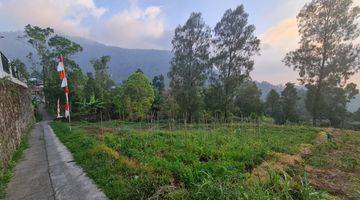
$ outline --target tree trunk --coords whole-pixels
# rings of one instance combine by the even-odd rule
[[[322,97],[321,93],[323,77],[322,73],[321,73],[318,81],[317,88],[316,88],[314,100],[313,105],[313,126],[317,126],[317,122],[319,115],[320,105],[321,95]],[[323,61],[322,65],[321,70],[325,67],[324,66],[325,61]]]
[[[313,122],[313,126],[316,127],[317,125],[317,117],[314,113],[312,121]]]
[[[187,117],[186,115],[187,119],[187,122],[192,123],[192,112],[190,109],[187,113]]]
[[[317,126],[317,120],[319,116],[320,102],[322,85],[323,80],[325,75],[324,74],[324,69],[327,58],[327,50],[326,46],[328,42],[327,35],[325,35],[322,41],[322,49],[323,47],[322,56],[322,60],[320,68],[320,72],[318,82],[317,89],[315,95],[313,106],[313,126]],[[326,24],[328,21],[327,19]]]
[[[227,114],[228,110],[227,112],[227,106],[225,102],[224,114],[225,122],[227,121],[228,117],[228,112]]]

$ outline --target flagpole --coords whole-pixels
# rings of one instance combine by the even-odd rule
[[[64,59],[63,55],[60,55],[59,59],[59,63],[57,67],[57,71],[59,72],[60,79],[62,80],[61,84],[61,88],[64,88],[65,98],[66,96],[65,111],[65,118],[69,118],[68,119],[70,126],[70,132],[71,130],[71,124],[70,109],[69,92],[68,83],[65,71],[64,63]]]
[[[68,121],[70,125],[70,131],[71,129],[71,117],[70,112],[71,108],[70,110],[69,96],[69,92],[67,88],[64,90],[66,90],[65,94],[66,98],[66,102],[68,106],[67,105],[66,109],[68,113],[67,118],[68,116]]]
[[[57,117],[58,119],[61,118],[60,113],[60,100],[58,97],[57,104]]]

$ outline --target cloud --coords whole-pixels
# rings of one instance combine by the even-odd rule
[[[52,27],[57,30],[67,34],[78,36],[85,36],[88,32],[88,28],[82,25],[82,21],[87,17],[93,17],[98,18],[102,16],[107,10],[104,8],[96,6],[93,0],[64,0],[60,1],[54,0],[4,0],[0,2],[0,18],[10,21],[17,27],[22,27],[27,24],[32,24],[40,26]]]
[[[253,77],[257,80],[263,80],[274,83],[278,83],[282,80],[287,82],[288,81],[297,82],[297,73],[290,68],[284,65],[282,61],[286,53],[297,48],[299,39],[297,24],[296,18],[288,18],[283,20],[266,30],[260,37],[262,45],[261,46],[261,56],[258,56],[255,60],[255,69],[253,73]]]
[[[152,6],[144,8],[143,9],[137,6],[136,3],[132,3],[131,8],[123,10],[115,14],[108,19],[100,22],[102,23],[92,29],[93,38],[96,38],[102,42],[111,45],[124,47],[131,48],[162,48],[167,45],[162,42],[159,43],[159,41],[163,41],[163,37],[167,37],[165,29],[165,23],[164,14],[160,6]],[[170,41],[165,41],[168,43]]]
[[[299,40],[299,38],[297,24],[296,18],[290,18],[282,21],[274,26],[270,27],[267,31],[260,36],[262,43],[268,47],[276,48],[280,48],[286,50],[292,49],[296,47]]]
[[[295,50],[299,46],[298,41],[299,43],[300,38],[298,33],[297,22],[296,18],[289,18],[283,20],[277,24],[271,27],[263,33],[260,37],[262,43],[262,47],[261,56],[257,57],[255,61],[255,69],[253,73],[254,79],[259,80],[265,80],[274,83],[279,83],[282,79],[284,82],[291,81],[297,83],[298,73],[294,71],[290,68],[284,65],[282,61],[288,51]],[[350,81],[354,82],[360,86],[360,72],[351,77]],[[355,40],[355,43],[360,44],[360,37]]]
[[[27,24],[37,25],[43,27],[53,27],[56,31],[73,36],[80,36],[110,45],[129,48],[150,48],[167,49],[170,43],[168,31],[165,30],[165,19],[164,14],[160,6],[152,6],[140,8],[135,0],[129,0],[130,4],[129,8],[120,11],[110,16],[103,15],[109,10],[106,8],[97,6],[93,0],[0,0],[0,24],[7,24],[13,29],[17,30],[21,29]]]

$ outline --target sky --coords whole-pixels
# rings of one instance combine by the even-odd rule
[[[276,84],[283,84],[289,81],[297,83],[297,73],[283,64],[282,60],[288,51],[296,49],[299,40],[296,19],[298,11],[310,0],[182,0],[0,0],[0,31],[21,31],[26,24],[30,24],[53,28],[57,31],[67,35],[84,37],[108,45],[126,48],[157,49],[171,50],[171,39],[177,26],[184,23],[192,12],[201,12],[205,21],[210,27],[214,27],[226,10],[243,4],[247,13],[249,13],[249,23],[256,25],[255,33],[261,40],[261,55],[256,57],[254,69],[251,75],[255,80],[266,81]],[[360,73],[351,79],[360,85]],[[355,0],[355,5],[360,5],[360,0]]]

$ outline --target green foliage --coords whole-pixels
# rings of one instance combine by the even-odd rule
[[[25,26],[25,32],[26,34],[29,38],[29,43],[35,46],[39,47],[45,44],[45,43],[48,39],[49,36],[54,33],[54,30],[50,28],[46,28],[44,29],[37,26],[32,26],[29,24]]]
[[[89,92],[88,94],[84,94],[84,97],[87,98],[91,95],[94,94],[96,98],[103,102],[104,102],[104,110],[105,116],[107,119],[112,118],[110,117],[114,115],[115,107],[114,103],[115,99],[115,95],[113,90],[112,92],[112,88],[115,84],[113,80],[112,81],[111,76],[109,73],[109,67],[108,63],[110,62],[111,58],[110,56],[101,56],[100,58],[96,59],[94,59],[90,61],[93,66],[95,73],[95,75],[93,79],[91,75],[88,75],[88,77],[85,88],[90,90],[85,92]]]
[[[72,125],[71,135],[66,123],[56,122],[50,124],[59,138],[72,152],[77,163],[80,164],[106,194],[111,199],[142,199],[157,196],[161,199],[175,198],[180,199],[276,199],[283,198],[287,196],[299,199],[305,197],[307,189],[311,188],[306,184],[297,188],[292,187],[289,179],[283,176],[274,174],[272,179],[265,183],[252,185],[247,182],[249,171],[266,159],[271,152],[295,153],[301,143],[310,143],[316,136],[317,130],[313,128],[290,126],[279,127],[275,126],[263,126],[264,131],[261,135],[253,133],[251,127],[245,125],[228,128],[224,127],[217,129],[181,129],[174,131],[159,129],[153,129],[145,130],[136,123],[111,122],[101,124],[114,132],[106,133],[102,140],[93,131],[90,135],[87,131],[99,129],[99,124],[92,124],[84,123]]]
[[[17,69],[16,74],[19,78],[21,80],[27,82],[29,78],[30,75],[29,74],[26,68],[24,63],[20,60],[19,59],[16,59],[12,60],[9,64],[12,68],[12,69],[16,68]]]
[[[238,109],[238,116],[243,116],[248,117],[252,115],[260,116],[263,112],[263,105],[260,98],[261,98],[261,92],[254,82],[250,81],[242,85],[237,94],[235,102]]]
[[[98,59],[95,59],[91,60],[95,73],[95,81],[98,86],[98,90],[96,94],[95,93],[96,97],[104,101],[108,101],[110,99],[110,95],[109,91],[114,84],[114,83],[111,79],[109,72],[109,68],[108,63],[111,59],[111,57],[109,56],[102,56]]]
[[[325,106],[324,104],[325,109],[323,112],[325,119],[329,119],[331,126],[336,127],[341,127],[344,122],[347,118],[347,104],[359,92],[356,88],[356,84],[348,84],[345,88],[337,87],[326,87],[324,90],[324,98]]]
[[[221,98],[223,102],[220,106],[224,113],[226,119],[228,118],[229,114],[233,112],[234,104],[234,99],[236,92],[239,87],[249,75],[250,72],[253,68],[254,62],[252,57],[260,50],[259,46],[260,40],[254,35],[255,27],[254,25],[248,25],[248,15],[244,10],[244,6],[240,5],[235,10],[228,9],[224,14],[221,20],[216,25],[214,29],[214,37],[215,45],[214,50],[215,54],[212,60],[214,67],[214,78],[221,87],[214,87],[222,90],[223,97]]]
[[[152,81],[152,85],[154,88],[155,95],[153,103],[151,107],[151,114],[152,118],[157,119],[159,119],[159,112],[161,108],[161,106],[164,102],[164,93],[163,95],[165,88],[164,77],[161,73],[161,75],[157,76],[154,77]]]
[[[78,103],[80,107],[79,109],[82,114],[89,115],[96,115],[100,113],[104,108],[104,102],[98,99],[97,100],[94,95],[90,97],[89,100],[85,99],[84,98],[82,102],[76,102]]]
[[[336,127],[342,127],[345,121],[349,120],[347,108],[347,104],[351,101],[358,92],[355,84],[351,83],[342,88],[343,87],[328,86],[324,86],[322,91],[323,93],[319,101],[321,103],[321,107],[318,107],[321,114],[319,117],[320,120],[324,119],[329,121],[331,126]],[[306,106],[312,113],[313,109],[315,99],[315,92],[316,88],[314,86],[308,85],[308,90],[306,100]]]
[[[249,73],[253,70],[254,62],[253,58],[259,51],[260,41],[255,35],[255,26],[248,23],[248,16],[242,5],[226,11],[212,31],[202,19],[201,13],[192,13],[186,22],[176,28],[172,42],[174,55],[171,61],[171,68],[168,75],[170,79],[170,89],[166,90],[163,75],[155,76],[151,87],[148,81],[139,80],[127,81],[120,87],[116,88],[109,72],[110,55],[91,60],[94,70],[94,75],[84,76],[76,61],[71,59],[76,53],[82,51],[82,47],[69,39],[55,34],[53,29],[27,25],[24,30],[28,41],[36,50],[39,60],[35,60],[32,54],[27,55],[32,67],[41,66],[42,72],[35,71],[32,77],[42,76],[47,107],[55,110],[58,97],[64,103],[64,98],[57,72],[54,67],[57,63],[57,57],[61,54],[65,56],[65,65],[69,81],[71,106],[72,112],[92,114],[99,113],[86,105],[99,101],[106,119],[119,118],[135,120],[156,119],[164,119],[169,121],[201,122],[225,121],[229,118],[246,117],[258,118],[264,111],[278,123],[306,121],[312,115],[314,126],[318,120],[340,128],[356,115],[351,116],[346,110],[346,104],[357,92],[355,84],[344,84],[359,68],[358,62],[360,47],[352,42],[360,35],[356,19],[360,11],[359,7],[352,7],[352,1],[330,0],[331,1],[313,0],[305,5],[297,16],[301,39],[299,48],[286,55],[284,62],[299,72],[301,83],[306,85],[308,92],[302,92],[300,100],[293,84],[288,83],[280,98],[281,108],[279,108],[278,97],[273,93],[269,95],[266,106],[260,101],[261,92],[251,80]],[[139,68],[135,74],[141,74],[146,77]],[[302,112],[305,106],[309,112]],[[355,126],[357,122],[354,120],[350,122]],[[305,116],[301,120],[298,114]]]
[[[72,55],[83,50],[81,46],[78,44],[70,40],[58,35],[52,36],[49,40],[48,44],[50,47],[55,49],[55,51],[53,51],[53,57],[56,57],[60,55]]]
[[[50,50],[50,56],[55,62],[57,65],[57,60],[60,55],[64,55],[64,62],[65,68],[67,75],[70,93],[70,99],[72,106],[72,111],[77,111],[76,102],[82,99],[83,86],[85,81],[85,78],[79,66],[75,61],[71,59],[71,56],[77,53],[82,51],[82,47],[74,42],[68,39],[61,36],[55,35],[49,39],[48,43]],[[50,77],[55,79],[48,82],[55,84],[60,84],[58,75],[55,69]],[[62,89],[55,87],[57,86],[48,86],[54,88],[54,91],[48,91],[49,94],[51,94],[50,99],[52,99],[53,95],[58,93],[58,91],[62,91]],[[59,94],[63,102],[65,102],[64,95]],[[55,100],[56,102],[56,97],[59,98],[59,96],[55,96]]]
[[[206,72],[209,66],[209,50],[211,34],[210,28],[206,25],[201,16],[201,13],[192,13],[191,15],[184,25],[176,28],[174,37],[172,41],[174,56],[171,62],[171,68],[169,74],[170,80],[170,86],[172,94],[176,101],[182,115],[190,122],[194,121],[195,117],[201,110],[202,98],[201,90],[207,77],[206,76]]]
[[[93,73],[87,73],[87,78],[86,82],[84,86],[84,92],[85,90],[83,97],[85,99],[89,99],[93,96],[94,96],[99,93],[99,89],[97,84],[92,74]]]
[[[313,147],[312,152],[305,160],[307,165],[311,165],[317,173],[311,175],[319,176],[323,185],[333,185],[337,188],[341,189],[348,199],[358,199],[359,195],[357,188],[359,184],[359,180],[357,180],[360,161],[359,153],[360,153],[359,141],[360,142],[359,132],[346,130],[331,129],[332,139],[319,144]],[[326,176],[330,171],[333,176]],[[343,184],[336,184],[340,182]]]
[[[297,90],[294,85],[295,84],[287,82],[286,85],[285,89],[281,92],[281,96],[282,110],[283,118],[284,122],[288,122],[286,121],[293,122],[298,122],[299,118],[298,115],[296,111],[296,106],[298,99]]]
[[[152,81],[152,84],[154,88],[160,92],[164,91],[165,88],[164,77],[161,73],[161,75],[157,76],[154,77]]]
[[[116,104],[118,113],[125,117],[127,117],[132,120],[136,120],[140,119],[141,120],[145,119],[154,101],[155,93],[154,95],[154,90],[146,76],[142,73],[136,72],[129,76],[129,77],[119,89]]]
[[[35,121],[38,122],[42,121],[43,117],[41,113],[39,112],[39,108],[42,103],[42,100],[37,97],[33,97],[32,100],[32,104],[34,108],[34,111]]]
[[[30,78],[34,78],[37,80],[30,82],[28,82],[28,84],[37,85],[39,85],[41,81],[42,83],[43,78],[43,74],[39,71],[40,64],[39,63],[34,57],[33,53],[31,52],[29,52],[26,57],[28,61],[31,65],[30,67],[32,72],[31,73],[29,77]]]
[[[6,194],[5,192],[6,188],[12,177],[14,168],[15,167],[17,162],[21,159],[25,150],[29,147],[28,140],[28,135],[26,135],[26,136],[22,138],[22,140],[20,144],[17,148],[8,164],[7,168],[2,169],[1,167],[0,170],[0,199],[1,199],[5,198]]]
[[[265,108],[265,113],[274,119],[276,124],[282,124],[283,122],[282,112],[282,108],[280,96],[276,91],[272,89],[268,94],[266,99]]]
[[[318,120],[324,114],[323,112],[328,108],[324,108],[325,92],[326,87],[341,87],[353,74],[359,70],[359,64],[360,46],[353,43],[360,33],[357,21],[360,11],[359,7],[352,7],[353,0],[330,0],[326,1],[320,0],[313,0],[304,6],[297,17],[300,36],[300,46],[297,50],[289,52],[284,59],[285,64],[292,67],[299,72],[300,80],[302,84],[307,84],[308,93],[307,107],[313,118],[313,124],[316,125]]]
[[[354,119],[360,122],[360,107],[354,114]]]
[[[41,28],[37,26],[32,26],[28,24],[28,25],[25,26],[25,34],[28,39],[28,42],[33,46],[36,51],[39,58],[43,73],[43,80],[45,83],[45,78],[48,74],[48,70],[51,62],[50,58],[50,54],[47,42],[48,42],[50,37],[54,34],[54,30],[50,28]]]
[[[299,122],[299,116],[297,112],[297,105],[299,102],[299,98],[294,84],[292,83],[287,83],[285,88],[281,93],[281,97],[275,90],[271,90],[268,95],[266,100],[265,107],[265,112],[275,120],[275,123],[279,124],[283,124],[287,122],[292,122],[296,123]]]
[[[43,91],[44,91],[44,95],[46,100],[47,108],[50,110],[55,111],[56,109],[57,101],[59,98],[61,102],[65,102],[65,97],[63,89],[61,87],[61,81],[60,81],[58,72],[53,68],[50,68],[47,73],[49,73],[48,74],[45,79]]]
[[[209,87],[205,89],[204,94],[204,99],[205,109],[210,112],[211,112],[211,115],[215,117],[218,120],[222,119],[223,117],[225,118],[224,110],[223,110],[225,106],[224,105],[225,100],[224,102],[225,95],[224,95],[221,83],[217,82],[213,82]]]
[[[80,100],[85,79],[77,63],[71,59],[71,56],[83,50],[82,47],[68,39],[54,34],[54,30],[50,28],[42,28],[35,26],[27,25],[25,28],[25,33],[29,43],[33,46],[36,51],[40,61],[38,64],[34,60],[32,54],[28,54],[28,58],[32,63],[34,69],[37,64],[42,65],[42,79],[44,86],[44,93],[47,107],[52,110],[56,110],[56,105],[57,99],[61,98],[61,102],[65,102],[65,98],[62,90],[60,87],[61,83],[57,71],[53,66],[57,65],[59,56],[63,55],[65,59],[64,62],[65,68],[67,75],[70,92],[70,101],[73,106],[71,110],[75,111],[77,110],[75,102]]]
[[[174,120],[178,114],[180,109],[174,97],[171,93],[172,92],[166,91],[163,94],[163,98],[164,98],[163,102],[160,107],[159,116],[161,118],[169,119],[170,120],[174,121]]]

